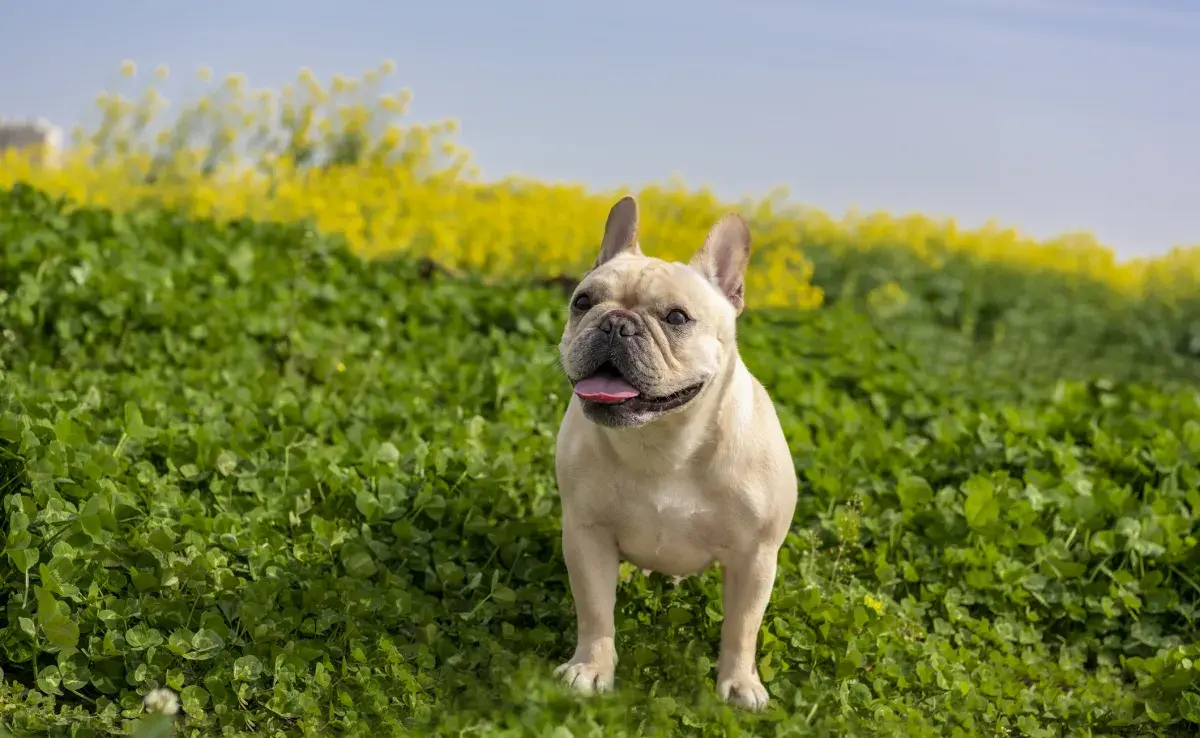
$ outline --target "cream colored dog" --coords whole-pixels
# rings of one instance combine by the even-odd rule
[[[716,560],[722,565],[724,610],[717,678],[719,696],[744,708],[763,709],[769,697],[756,671],[756,639],[774,583],[777,555],[792,521],[797,493],[795,467],[768,393],[743,364],[736,345],[736,320],[743,307],[743,282],[751,240],[745,220],[733,213],[718,221],[689,265],[643,256],[637,239],[638,207],[628,196],[617,202],[608,215],[599,258],[571,297],[570,316],[559,347],[564,368],[575,389],[557,439],[556,473],[563,507],[563,548],[579,625],[575,655],[555,673],[585,694],[611,689],[616,661],[614,611],[619,562],[622,557],[642,568],[677,576],[699,573]]]

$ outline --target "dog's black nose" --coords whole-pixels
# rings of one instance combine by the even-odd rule
[[[637,320],[633,313],[627,310],[615,309],[604,316],[599,326],[600,330],[608,334],[616,330],[619,336],[628,338],[639,334],[640,332]]]

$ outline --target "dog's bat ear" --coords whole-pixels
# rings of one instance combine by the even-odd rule
[[[711,229],[703,245],[692,258],[691,265],[699,270],[723,293],[739,314],[744,310],[744,279],[749,260],[751,236],[747,222],[738,213],[729,213],[721,218]]]
[[[623,253],[642,254],[638,240],[638,205],[632,196],[625,196],[612,206],[607,218],[600,252],[597,257],[593,269]]]

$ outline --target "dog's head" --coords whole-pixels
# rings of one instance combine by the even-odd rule
[[[661,260],[643,255],[638,242],[638,209],[633,197],[624,197],[610,209],[597,261],[570,297],[569,318],[559,347],[563,365],[587,418],[607,427],[636,427],[684,410],[715,385],[737,350],[735,322],[743,307],[743,280],[749,256],[750,238],[746,222],[734,213],[719,219],[689,264]]]

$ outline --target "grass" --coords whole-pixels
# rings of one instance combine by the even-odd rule
[[[834,246],[806,249],[827,300],[823,310],[752,310],[741,321],[742,354],[776,399],[800,476],[801,497],[761,637],[761,672],[773,699],[765,715],[745,715],[717,702],[712,688],[721,612],[719,570],[680,583],[627,570],[619,592],[617,694],[581,701],[560,688],[549,674],[573,649],[574,619],[560,548],[552,443],[568,391],[553,361],[566,303],[560,287],[447,276],[405,256],[371,264],[304,225],[196,220],[166,209],[76,209],[23,185],[0,193],[0,368],[0,469],[4,546],[0,562],[0,726],[14,735],[163,734],[169,726],[144,721],[143,696],[161,686],[180,694],[179,735],[601,735],[1188,736],[1200,725],[1200,574],[1200,401],[1187,311],[1119,296],[1094,283],[956,258],[936,270],[901,249],[850,257]]]

